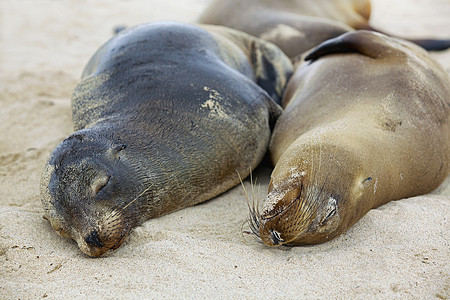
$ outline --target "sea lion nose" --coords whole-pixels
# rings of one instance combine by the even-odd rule
[[[99,248],[101,248],[105,245],[101,242],[98,232],[95,230],[93,230],[86,238],[85,236],[85,241],[88,245]]]
[[[279,245],[279,244],[284,242],[284,240],[280,237],[280,233],[272,229],[270,231],[270,236],[273,243],[273,245]]]

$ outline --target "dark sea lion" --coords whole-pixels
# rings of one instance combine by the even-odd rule
[[[278,104],[286,82],[293,69],[288,58],[274,45],[233,30],[212,26],[203,27],[176,23],[150,23],[120,32],[97,51],[84,70],[81,83],[76,87],[72,97],[73,118],[75,131],[52,152],[44,168],[41,185],[41,193],[46,217],[60,235],[74,239],[83,252],[91,256],[99,256],[108,250],[117,248],[132,228],[149,219],[210,199],[239,183],[238,173],[245,176],[256,167],[265,154],[271,134],[271,124],[282,111]]]
[[[280,0],[276,1],[270,0],[214,0],[199,19],[200,23],[221,25],[240,30],[272,42],[281,48],[291,58],[301,54],[324,41],[350,31],[363,29],[379,31],[371,26],[369,22],[371,11],[371,0]],[[428,50],[443,50],[450,47],[450,40],[417,39],[411,41],[420,45]]]
[[[450,151],[450,80],[448,74],[422,49],[411,43],[369,31],[354,31],[323,43],[309,53],[289,81],[283,101],[284,112],[277,121],[269,147],[271,158],[275,166],[270,181],[267,199],[260,215],[256,208],[252,208],[251,219],[253,230],[268,245],[299,245],[323,243],[343,233],[370,210],[390,201],[427,193],[439,186],[449,173]]]

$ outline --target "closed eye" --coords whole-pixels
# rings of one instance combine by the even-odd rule
[[[93,197],[99,193],[108,183],[110,179],[110,176],[104,175],[103,175],[96,178],[95,179],[92,183],[91,185],[91,189]]]

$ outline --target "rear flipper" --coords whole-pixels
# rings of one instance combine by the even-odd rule
[[[400,37],[386,33],[371,26],[367,26],[367,28],[362,28],[360,29],[365,29],[381,33],[390,36],[404,39],[418,45],[428,51],[440,51],[445,50],[450,48],[450,39],[409,39],[401,37]]]
[[[412,42],[420,46],[426,50],[429,51],[440,51],[445,50],[450,48],[450,39],[442,39],[444,40],[436,39],[408,39],[408,41]]]
[[[382,34],[365,30],[360,30],[352,32],[346,33],[338,37],[326,41],[315,48],[305,57],[305,61],[311,60],[315,60],[326,55],[342,53],[358,53],[375,59],[392,53],[392,49],[389,53],[386,50],[388,46]]]

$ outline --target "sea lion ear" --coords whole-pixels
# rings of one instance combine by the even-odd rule
[[[85,138],[85,134],[81,133],[75,133],[66,138],[66,140],[74,140],[83,141]]]
[[[115,156],[121,151],[127,148],[127,145],[125,144],[119,144],[121,145],[116,145],[111,148],[110,151],[113,156]]]
[[[383,34],[364,30],[360,30],[343,34],[335,38],[327,40],[315,48],[305,57],[304,61],[315,60],[326,55],[342,53],[358,53],[375,59],[380,58],[383,54],[392,53],[392,48],[386,45],[386,41]]]

